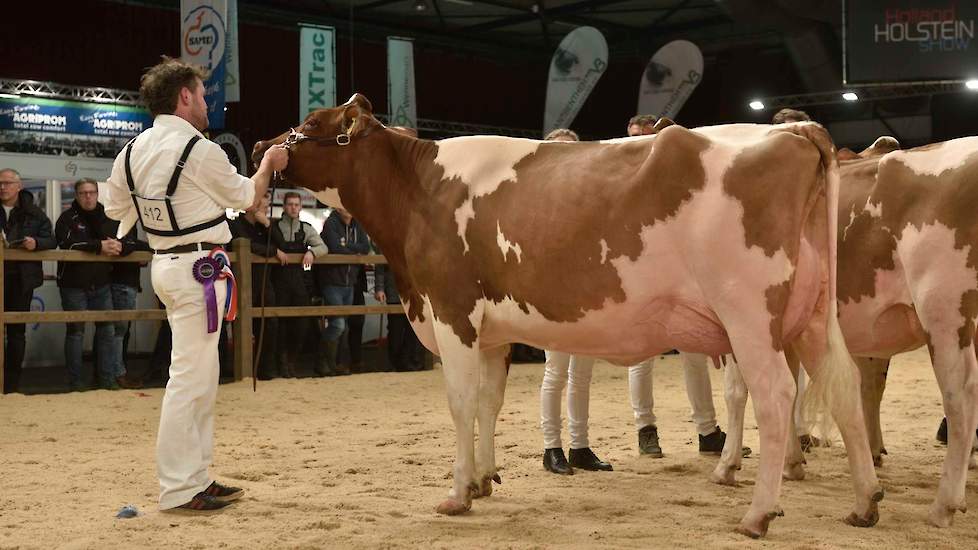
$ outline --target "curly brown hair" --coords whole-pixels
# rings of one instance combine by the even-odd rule
[[[794,122],[812,121],[810,117],[806,112],[787,108],[783,108],[774,115],[772,119],[772,124],[778,124]]]
[[[163,61],[147,70],[141,77],[139,91],[142,101],[154,117],[161,114],[171,114],[175,111],[180,90],[185,87],[191,90],[196,90],[197,79],[206,80],[206,72],[195,66],[183,62],[178,59],[163,56]]]

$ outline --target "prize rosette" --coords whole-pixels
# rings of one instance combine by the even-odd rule
[[[211,256],[199,258],[193,265],[193,275],[196,281],[202,284],[204,288],[205,307],[207,320],[207,329],[208,333],[216,332],[218,327],[218,318],[216,294],[214,284],[221,276],[223,269],[220,261]]]

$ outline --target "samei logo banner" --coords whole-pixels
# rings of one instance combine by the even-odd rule
[[[662,117],[675,118],[686,101],[701,80],[703,73],[703,58],[700,49],[693,43],[683,40],[675,40],[658,49],[645,68],[640,84],[637,114],[650,114]]]
[[[607,67],[608,51],[606,40],[598,30],[592,27],[579,27],[564,37],[553,57],[550,65],[546,101],[544,125],[544,134],[556,128],[568,128]]]
[[[846,0],[844,10],[845,73],[844,78],[847,83],[861,83],[942,80],[962,80],[973,78],[978,70],[978,53],[975,41],[976,22],[978,18],[978,1],[938,0]]]
[[[0,129],[96,136],[132,138],[152,125],[152,118],[146,110],[134,107],[53,100],[40,98],[25,98],[0,98]]]
[[[205,98],[208,105],[208,116],[210,129],[224,128],[225,86],[226,19],[227,13],[226,0],[181,0],[181,59],[185,62],[201,67],[208,75],[205,81]]]

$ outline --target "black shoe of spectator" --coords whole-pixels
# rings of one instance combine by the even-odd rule
[[[726,435],[717,425],[714,431],[706,436],[700,435],[698,436],[699,442],[699,450],[700,454],[711,455],[720,455],[724,446]]]
[[[127,374],[116,378],[116,382],[119,387],[125,389],[140,389],[144,386],[140,381],[136,380],[131,380]]]
[[[663,453],[660,446],[656,426],[651,426],[646,426],[639,430],[638,435],[639,454],[653,458],[663,458]]]
[[[937,433],[936,437],[937,441],[944,445],[947,445],[948,439],[947,430],[948,432],[947,423],[947,419],[945,416],[942,420]]]
[[[812,447],[817,447],[822,443],[818,438],[808,434],[799,436],[799,440],[801,447],[802,451],[808,453]]]
[[[569,464],[561,448],[554,448],[550,449],[546,449],[543,458],[543,465],[546,470],[559,475],[573,475],[573,470]]]
[[[613,471],[612,465],[599,459],[590,448],[575,449],[571,448],[569,452],[569,465],[575,468],[591,471]]]

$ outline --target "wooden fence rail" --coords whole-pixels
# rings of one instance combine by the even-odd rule
[[[234,379],[239,380],[252,375],[253,349],[252,321],[257,318],[341,316],[371,314],[397,314],[405,312],[400,305],[328,306],[290,307],[268,307],[252,306],[252,265],[257,264],[278,264],[278,258],[265,258],[251,254],[249,240],[236,238],[229,253],[238,286],[238,317],[232,324],[234,367]],[[137,310],[15,312],[6,312],[3,301],[3,270],[0,270],[0,342],[5,341],[6,325],[17,323],[45,323],[94,322],[124,320],[166,320],[166,314],[163,309]],[[12,261],[119,262],[151,262],[153,254],[149,252],[136,252],[124,257],[103,256],[85,252],[62,250],[29,251],[18,249],[6,249],[0,245],[0,263]],[[380,255],[351,256],[347,255],[328,255],[314,259],[316,264],[386,264],[386,259]],[[0,389],[4,386],[4,354],[0,352]],[[288,254],[289,264],[301,264],[302,254]]]

